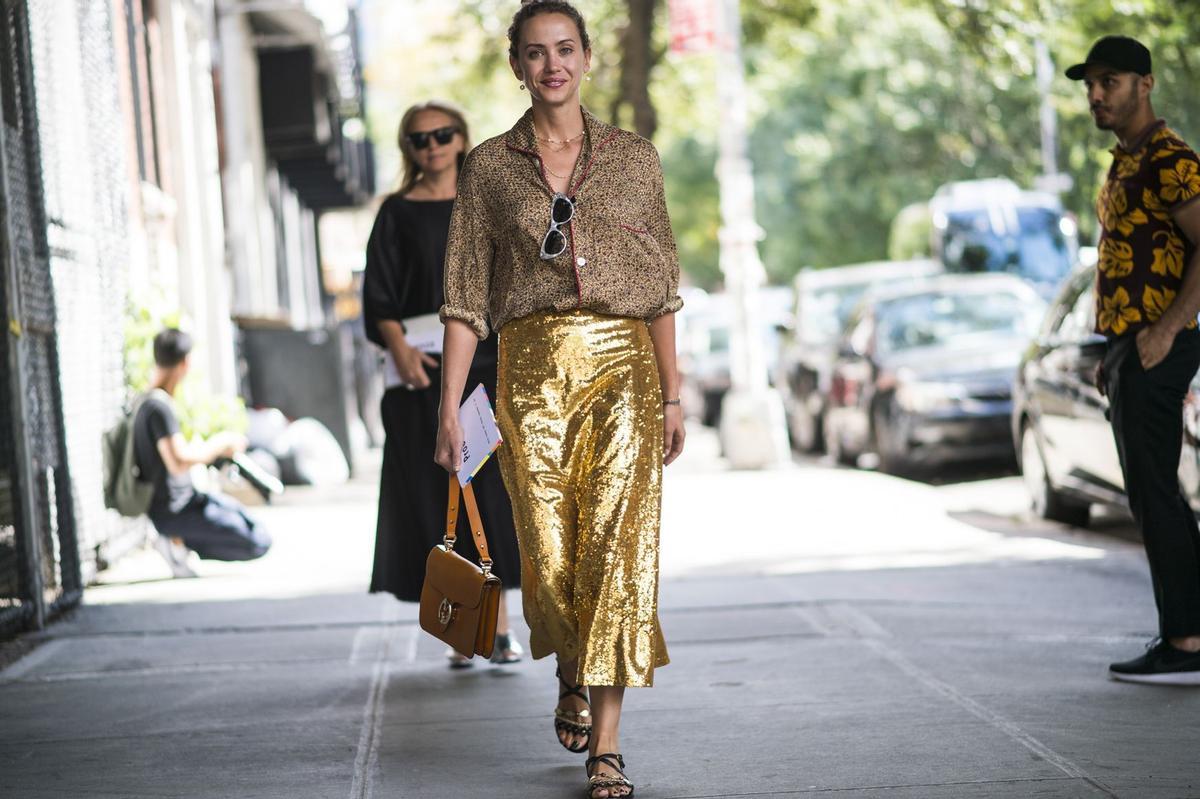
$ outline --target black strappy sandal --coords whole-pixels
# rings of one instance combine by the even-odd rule
[[[588,758],[585,766],[588,776],[587,794],[589,799],[596,799],[595,791],[620,787],[629,788],[628,793],[613,799],[625,799],[634,795],[634,784],[626,778],[623,770],[625,766],[622,755],[615,753],[607,753]],[[603,764],[618,773],[605,775],[601,774],[594,775],[591,772],[596,764]]]
[[[556,733],[566,732],[574,736],[584,736],[584,740],[573,747],[567,744],[561,737],[558,741],[569,751],[575,753],[582,753],[587,751],[592,729],[590,710],[590,705],[588,698],[582,691],[582,685],[570,685],[563,679],[560,669],[556,669],[556,676],[564,690],[559,695],[559,702],[569,696],[575,696],[588,703],[589,707],[579,711],[569,711],[556,706],[554,725]]]

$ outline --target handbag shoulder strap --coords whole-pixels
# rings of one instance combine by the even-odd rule
[[[492,563],[482,522],[472,484],[468,484],[461,488],[461,494],[465,496],[468,517],[473,537],[481,559],[481,565],[485,572],[489,572]],[[445,539],[446,548],[451,550],[456,539],[456,531],[459,509],[460,486],[456,475],[451,473],[449,477],[449,485]]]

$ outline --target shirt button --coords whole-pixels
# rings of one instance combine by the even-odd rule
[[[582,257],[578,257],[576,261],[578,267],[582,267],[586,266],[587,262],[586,258]]]

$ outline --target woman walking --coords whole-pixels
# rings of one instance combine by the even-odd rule
[[[403,320],[436,313],[443,302],[443,266],[449,225],[460,168],[469,144],[468,126],[461,112],[445,103],[429,102],[411,107],[403,116],[398,137],[404,166],[401,189],[382,203],[368,245],[363,291],[365,328],[368,338],[386,350],[394,368],[393,386],[386,390],[380,407],[385,430],[374,565],[370,591],[387,591],[404,601],[419,601],[428,553],[442,538],[448,487],[444,473],[428,460],[435,444],[441,395],[440,359],[415,349],[406,339]],[[519,559],[510,504],[496,463],[488,463],[473,480],[497,575],[508,588],[520,583]],[[483,341],[466,365],[470,390],[480,383],[495,397],[497,344],[494,336]],[[510,632],[502,596],[494,661],[508,664],[520,659],[521,649]],[[477,552],[465,520],[461,518],[456,550],[465,557],[477,560]],[[468,668],[472,662],[466,655],[450,652],[451,667]]]
[[[601,122],[581,107],[579,95],[592,55],[584,19],[570,3],[546,0],[524,4],[509,27],[510,67],[531,98],[531,108],[507,134],[483,143],[466,158],[453,214],[446,261],[444,397],[460,395],[477,342],[499,329],[497,417],[505,443],[500,452],[501,468],[512,499],[521,550],[524,608],[534,658],[556,654],[561,695],[554,719],[560,743],[572,751],[587,751],[588,796],[592,799],[632,796],[634,785],[625,775],[619,742],[619,722],[625,687],[651,687],[655,669],[669,662],[657,615],[659,530],[662,468],[682,451],[684,436],[675,361],[674,314],[682,305],[677,293],[679,273],[657,153],[649,141]],[[452,405],[442,404],[436,458],[443,468],[456,469],[462,437]]]

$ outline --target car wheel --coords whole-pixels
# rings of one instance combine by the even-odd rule
[[[886,473],[894,475],[903,475],[909,467],[906,449],[896,440],[897,436],[882,407],[877,405],[873,412],[872,433],[875,451],[879,459],[879,469]]]
[[[1086,527],[1090,517],[1090,504],[1065,495],[1054,488],[1050,482],[1041,450],[1032,424],[1026,423],[1023,427],[1019,454],[1021,471],[1031,499],[1032,511],[1041,518],[1080,527]]]
[[[723,394],[716,392],[705,392],[703,401],[702,424],[715,429],[719,426],[721,414],[721,407],[723,399]]]

